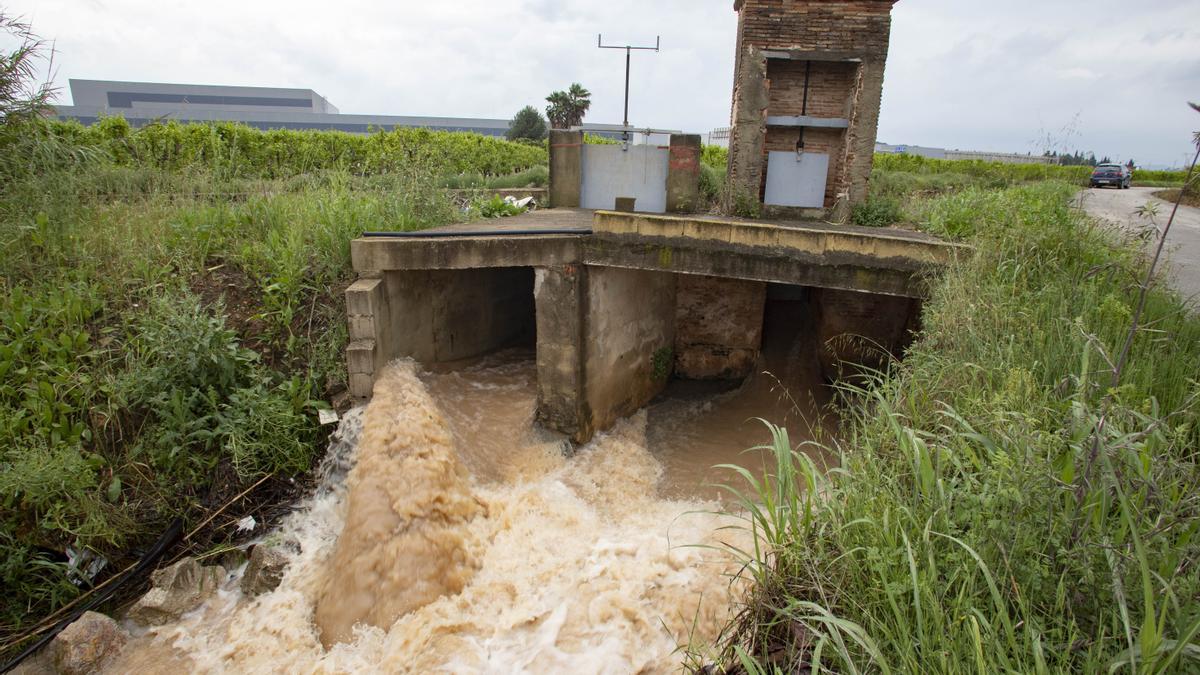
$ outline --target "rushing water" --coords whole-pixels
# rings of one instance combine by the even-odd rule
[[[732,479],[710,468],[721,461],[761,467],[761,459],[738,450],[768,440],[765,428],[751,416],[764,416],[802,428],[797,410],[810,414],[818,402],[785,397],[774,377],[754,377],[737,390],[716,393],[702,386],[678,387],[653,406],[624,420],[569,456],[563,438],[534,429],[535,371],[531,353],[509,352],[452,370],[429,373],[410,361],[395,362],[381,377],[354,444],[357,413],[338,432],[351,440],[333,445],[321,489],[267,539],[290,549],[292,559],[279,589],[253,599],[242,597],[233,574],[223,591],[176,623],[156,628],[130,642],[110,672],[668,672],[680,669],[683,647],[701,648],[716,639],[737,599],[736,564],[725,545],[745,546],[747,537],[721,509],[710,481]],[[809,377],[802,367],[788,379]]]

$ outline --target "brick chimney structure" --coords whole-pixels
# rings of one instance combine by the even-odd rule
[[[847,220],[851,206],[866,198],[876,138],[884,72],[890,36],[892,0],[735,0],[734,8],[739,14],[728,171],[730,189],[725,208],[736,215],[760,207],[766,215]]]

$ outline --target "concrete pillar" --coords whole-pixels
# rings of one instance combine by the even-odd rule
[[[688,213],[696,210],[699,204],[699,187],[701,140],[700,135],[688,134],[672,134],[670,138],[666,204],[666,212]]]
[[[577,444],[589,441],[593,435],[644,406],[665,386],[671,371],[673,357],[675,302],[675,274],[661,272],[577,265],[538,268],[536,273],[538,402],[537,421],[544,426],[569,435]]]
[[[764,169],[764,151],[766,136],[766,114],[769,103],[769,90],[767,80],[767,60],[757,47],[750,46],[739,56],[733,99],[733,111],[727,177],[728,189],[724,199],[726,212],[736,215],[761,204],[760,195]]]
[[[594,432],[584,393],[583,348],[583,329],[586,299],[587,267],[579,264],[569,264],[551,267],[540,267],[535,270],[534,295],[536,306],[537,338],[536,352],[538,397],[536,420],[543,426],[568,435],[578,442],[585,442]]]
[[[863,201],[867,195],[874,154],[882,95],[886,49],[882,58],[864,60],[859,69],[848,128],[846,136],[843,185],[847,185],[846,214],[847,219],[850,207]]]
[[[383,367],[378,355],[380,345],[386,345],[389,336],[385,334],[381,319],[388,314],[382,278],[359,278],[345,292],[348,319],[349,341],[346,354],[348,371],[348,387],[352,396],[362,399],[370,397],[376,372]]]
[[[675,368],[677,376],[688,379],[743,379],[753,372],[761,348],[766,289],[764,282],[694,275],[679,275],[677,283],[675,347]]]
[[[573,208],[580,207],[582,183],[582,155],[583,131],[551,130],[549,135],[550,153],[550,191],[549,195],[551,206],[555,208]]]
[[[648,403],[666,384],[672,370],[675,320],[676,275],[672,273],[609,267],[588,267],[584,330],[584,370],[585,408],[591,415],[591,429],[598,431],[608,428],[620,418],[633,413]]]

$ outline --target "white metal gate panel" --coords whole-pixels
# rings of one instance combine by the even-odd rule
[[[829,167],[829,155],[818,153],[798,153],[785,151],[769,151],[765,197],[764,201],[767,205],[820,208],[824,206],[825,192]]]
[[[585,144],[582,149],[581,170],[581,207],[591,209],[614,209],[616,197],[631,197],[636,199],[635,210],[643,212],[664,213],[666,209],[666,187],[669,162],[669,150],[656,146],[632,145],[626,150],[620,145]]]

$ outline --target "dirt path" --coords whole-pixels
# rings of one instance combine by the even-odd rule
[[[1167,241],[1167,252],[1170,264],[1168,273],[1171,284],[1185,296],[1190,298],[1193,307],[1200,308],[1200,208],[1180,206]],[[1156,220],[1161,228],[1170,216],[1172,205],[1151,195],[1162,188],[1133,188],[1125,190],[1093,188],[1085,191],[1082,196],[1084,208],[1092,215],[1112,222],[1123,227],[1136,227],[1145,222],[1134,213],[1137,208],[1148,202],[1158,203],[1159,211]]]

